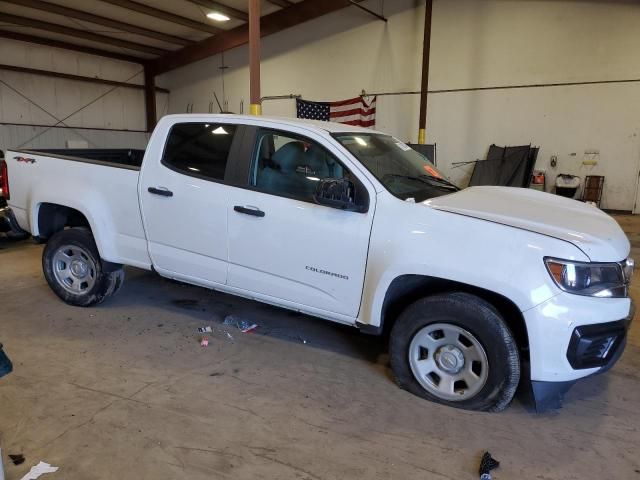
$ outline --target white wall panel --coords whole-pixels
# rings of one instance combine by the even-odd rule
[[[146,129],[146,120],[143,90],[130,89],[50,77],[0,70],[0,78],[33,102],[30,102],[5,85],[0,83],[0,125],[0,145],[0,149],[15,148],[45,129],[40,127],[19,126],[11,124],[52,125],[57,123],[56,119],[39,108],[34,103],[51,113],[58,119],[63,119],[77,110],[82,109],[63,122],[68,125],[97,130],[77,130],[53,128],[27,146],[34,148],[65,148],[67,140],[87,140],[92,148],[128,147],[143,148],[146,144],[148,136],[145,132],[121,132],[96,129],[133,130],[141,131]],[[0,43],[0,63],[138,84],[143,84],[142,66],[134,64],[55,48],[2,39]],[[164,107],[167,103],[168,94],[158,94],[157,102]],[[110,90],[103,98],[99,97]]]
[[[435,0],[429,88],[435,90],[640,78],[640,56],[635,53],[640,42],[640,4],[630,0]],[[470,168],[451,169],[450,163],[484,158],[490,144],[536,144],[541,148],[537,167],[547,169],[550,184],[558,173],[603,174],[607,177],[603,207],[631,210],[634,202],[640,152],[640,83],[613,84],[429,94],[428,141],[437,143],[439,164],[456,180],[466,182]],[[262,39],[262,95],[298,93],[311,100],[338,100],[358,95],[362,91],[419,91],[424,1],[404,0],[368,0],[365,5],[388,16],[389,22],[379,22],[353,6]],[[164,74],[157,83],[171,89],[169,113],[184,112],[188,103],[194,103],[194,112],[206,112],[214,90],[222,99],[221,55]],[[408,141],[417,141],[419,95],[378,97],[377,127]],[[242,99],[248,112],[249,89],[246,46],[225,52],[225,90],[230,109],[237,112]],[[294,100],[265,101],[264,114],[295,116]],[[597,167],[583,167],[584,151],[601,151]],[[549,166],[549,156],[558,155],[560,165],[553,171]]]

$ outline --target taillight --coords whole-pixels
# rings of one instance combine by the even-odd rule
[[[2,190],[2,195],[6,200],[10,200],[9,182],[7,165],[6,161],[2,160],[0,162],[0,187]]]

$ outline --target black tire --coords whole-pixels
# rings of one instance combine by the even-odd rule
[[[390,339],[390,362],[396,381],[400,387],[422,398],[453,407],[470,410],[498,412],[505,409],[512,400],[520,379],[520,360],[517,345],[510,330],[497,310],[489,303],[473,295],[460,292],[454,292],[424,298],[410,305],[398,318],[392,329]],[[443,399],[433,394],[421,385],[414,375],[410,364],[409,351],[412,340],[417,333],[431,324],[449,324],[465,330],[474,336],[484,349],[488,363],[488,373],[483,387],[473,396],[459,401]]]
[[[83,227],[77,227],[63,230],[56,233],[49,239],[43,253],[42,262],[44,275],[50,287],[58,297],[70,305],[86,307],[98,304],[119,290],[124,280],[124,271],[121,265],[105,261],[101,259],[91,231]],[[79,293],[73,293],[66,289],[55,276],[54,254],[63,246],[77,247],[83,251],[95,267],[92,271],[94,280],[93,286]]]

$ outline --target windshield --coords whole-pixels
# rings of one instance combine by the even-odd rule
[[[390,193],[403,200],[412,199],[417,202],[459,191],[458,187],[447,180],[428,159],[397,139],[388,135],[369,133],[342,133],[332,135],[371,172],[383,185]]]

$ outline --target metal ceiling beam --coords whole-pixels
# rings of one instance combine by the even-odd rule
[[[381,15],[366,7],[358,4],[359,3],[353,0],[350,0],[350,4],[358,8],[375,17],[385,22],[388,22],[387,18],[382,15]]]
[[[0,21],[55,33],[88,40],[104,44],[111,45],[155,55],[161,55],[167,53],[167,50],[137,43],[123,40],[78,29],[68,27],[58,24],[33,19],[4,13],[0,13]]]
[[[5,2],[17,5],[51,13],[108,27],[126,32],[144,36],[169,43],[185,46],[195,42],[186,39],[156,31],[147,29],[139,26],[117,21],[112,19],[77,10],[63,6],[39,0],[4,0]]]
[[[293,5],[294,5],[294,3],[288,0],[266,0],[270,3],[279,6],[283,8],[287,8]]]
[[[247,23],[249,18],[247,13],[243,11],[230,7],[215,1],[209,0],[189,0],[190,2],[204,7],[211,10],[245,22]]]
[[[85,76],[64,73],[46,70],[0,64],[0,71],[8,71],[63,79],[82,82],[127,88],[142,90],[146,89],[144,85],[134,84],[130,83]],[[170,93],[170,91],[164,88],[156,87],[156,92],[166,93]]]
[[[141,64],[145,63],[147,59],[137,57],[99,49],[91,47],[74,44],[52,39],[5,30],[0,30],[0,38],[4,38],[52,47],[84,53],[133,63]]]
[[[212,56],[222,52],[248,43],[248,25],[245,24],[215,36],[173,52],[168,53],[161,57],[150,61],[150,66],[155,74],[160,74]],[[304,0],[289,7],[261,17],[261,38],[270,35],[307,21],[341,9],[351,5],[349,0]]]
[[[169,12],[152,7],[145,4],[139,3],[132,0],[100,0],[106,3],[149,16],[168,22],[178,24],[196,30],[206,32],[210,34],[216,34],[222,31],[220,28]]]

